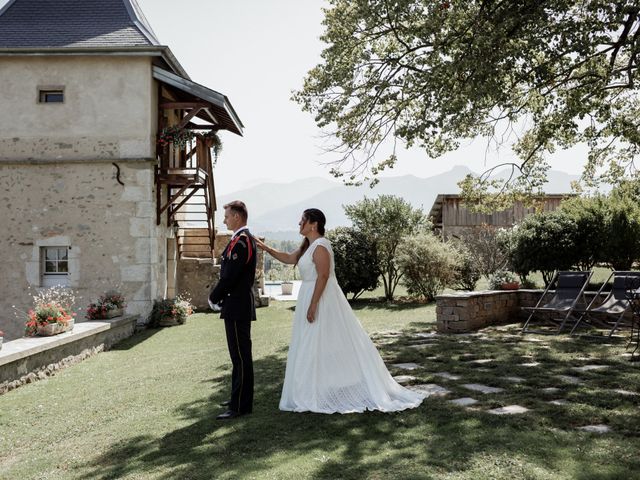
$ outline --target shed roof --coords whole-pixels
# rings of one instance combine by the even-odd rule
[[[0,48],[110,47],[135,47],[160,45],[158,40],[135,0],[10,0],[0,11]]]

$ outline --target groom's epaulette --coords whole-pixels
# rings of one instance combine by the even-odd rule
[[[250,241],[248,235],[242,233],[236,237],[231,243],[228,249],[228,258],[232,258],[232,252],[234,248],[238,243],[248,250],[248,253],[246,263],[250,261],[253,254],[252,246]],[[243,238],[247,240],[245,242]]]

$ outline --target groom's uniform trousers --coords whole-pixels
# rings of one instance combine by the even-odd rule
[[[256,261],[256,242],[247,229],[243,229],[233,237],[223,252],[219,282],[211,292],[209,298],[211,304],[221,304],[221,318],[224,319],[227,342],[232,365],[232,388],[229,409],[241,413],[248,413],[252,412],[253,396],[253,377],[252,346],[250,333],[251,329],[251,321],[256,320],[256,315],[253,288],[255,279]]]

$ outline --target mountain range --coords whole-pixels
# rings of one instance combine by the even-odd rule
[[[312,177],[285,183],[265,183],[218,197],[218,206],[239,199],[245,202],[249,211],[249,225],[254,233],[276,240],[296,240],[300,237],[297,232],[297,224],[304,209],[312,207],[321,209],[327,217],[327,229],[351,224],[344,212],[343,205],[352,204],[366,197],[373,198],[383,194],[401,196],[415,208],[420,208],[428,214],[437,195],[459,193],[457,183],[472,171],[464,166],[455,166],[450,171],[427,178],[421,178],[410,175],[382,178],[374,188],[364,185],[358,187],[348,186],[326,178]],[[565,193],[571,191],[569,184],[580,177],[553,170],[548,173],[548,181],[544,190],[548,193]],[[222,223],[222,214],[216,215],[216,225],[221,230],[227,229]],[[498,173],[496,177],[503,175]]]

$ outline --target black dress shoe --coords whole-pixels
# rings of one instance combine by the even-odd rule
[[[231,403],[231,401],[224,401],[218,404],[223,407],[228,407]]]
[[[243,415],[243,413],[237,412],[232,410],[228,410],[223,413],[217,416],[216,419],[219,420],[226,420],[233,419],[235,418]]]

